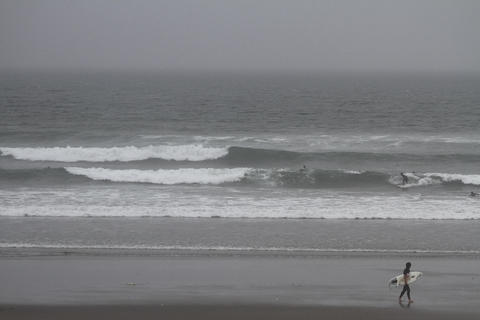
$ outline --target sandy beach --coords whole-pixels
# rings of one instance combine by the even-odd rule
[[[172,252],[135,255],[125,251],[107,255],[91,251],[73,251],[56,256],[47,251],[23,250],[21,256],[17,250],[2,250],[3,256],[0,260],[1,285],[0,300],[2,319],[60,318],[80,319],[113,317],[123,319],[138,317],[145,319],[162,317],[170,319],[182,319],[205,318],[212,319],[229,318],[234,319],[274,317],[280,319],[314,318],[333,319],[356,319],[360,318],[379,319],[400,319],[408,315],[409,319],[476,319],[480,313],[478,286],[480,282],[477,256],[437,256],[423,257],[419,255],[402,256],[358,254],[284,255],[239,254],[226,251],[213,254]],[[413,261],[415,269],[424,271],[425,277],[411,287],[414,301],[413,305],[400,305],[397,298],[400,288],[388,288],[386,281],[396,273],[406,259]]]

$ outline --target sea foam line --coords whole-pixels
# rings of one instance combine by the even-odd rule
[[[220,158],[228,154],[228,147],[208,147],[198,144],[191,144],[189,145],[151,145],[143,147],[130,146],[118,147],[54,147],[22,148],[0,147],[0,151],[2,155],[10,155],[19,160],[42,161],[74,162],[81,161],[96,162],[119,161],[135,161],[155,158],[167,160],[184,161],[201,161]]]
[[[475,255],[480,254],[480,250],[439,250],[417,249],[382,249],[374,248],[370,249],[364,248],[350,248],[346,249],[332,248],[306,248],[284,247],[254,247],[242,246],[238,247],[228,246],[198,246],[166,245],[77,245],[21,243],[0,243],[0,248],[23,249],[61,249],[84,250],[140,250],[163,251],[203,251],[220,252],[224,251],[243,252],[283,252],[324,253],[386,253],[413,254],[417,253],[422,254],[452,254]]]
[[[239,181],[252,169],[248,168],[229,168],[225,169],[207,168],[200,168],[196,169],[192,168],[148,170],[129,169],[117,170],[113,169],[97,168],[66,167],[65,170],[70,173],[76,175],[82,175],[94,180],[104,180],[116,182],[126,182],[147,183],[173,185],[174,184],[218,184]]]

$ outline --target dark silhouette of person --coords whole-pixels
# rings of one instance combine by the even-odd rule
[[[410,288],[408,282],[410,278],[410,271],[411,263],[409,262],[406,263],[406,268],[403,270],[404,284],[403,288],[399,297],[399,302],[401,302],[401,300],[405,292],[407,293],[408,301],[409,304],[414,302],[412,301],[410,294]]]
[[[400,174],[402,178],[402,184],[404,185],[408,183],[408,178],[402,171]]]

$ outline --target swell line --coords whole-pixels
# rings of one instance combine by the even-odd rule
[[[316,189],[329,188],[374,187],[393,188],[391,187],[408,188],[444,186],[480,186],[480,174],[430,173],[404,173],[408,178],[408,183],[402,184],[402,177],[398,174],[390,174],[382,172],[341,170],[272,168],[264,169],[242,167],[226,168],[185,168],[148,170],[150,169],[117,169],[97,167],[75,167],[71,167],[20,169],[0,169],[0,182],[35,185],[42,184],[57,185],[90,183],[97,181],[112,183],[145,183],[169,185],[182,184],[207,184],[218,185],[234,183],[238,185],[251,186],[297,188],[311,188]]]
[[[417,249],[382,249],[374,248],[370,249],[362,248],[350,248],[346,249],[332,248],[306,248],[284,247],[252,247],[214,246],[192,246],[170,245],[159,245],[155,246],[141,245],[69,245],[47,244],[19,243],[0,243],[0,248],[11,249],[54,249],[91,250],[139,250],[162,251],[203,251],[220,252],[224,251],[237,252],[289,252],[293,253],[297,252],[304,253],[363,253],[408,254],[438,254],[447,255],[451,254],[468,255],[480,255],[480,250],[439,250]]]

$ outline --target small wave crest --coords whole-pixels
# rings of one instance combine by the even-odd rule
[[[73,162],[81,161],[96,162],[121,161],[123,162],[144,160],[154,158],[178,161],[201,161],[221,158],[228,154],[228,148],[207,147],[199,144],[192,144],[190,145],[153,145],[142,147],[131,146],[117,147],[61,147],[17,148],[1,147],[0,151],[2,155],[9,155],[19,160],[42,161]]]

